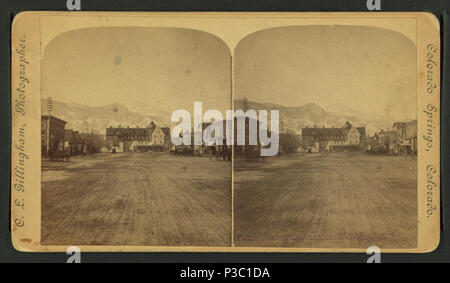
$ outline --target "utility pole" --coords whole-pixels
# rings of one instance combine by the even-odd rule
[[[242,110],[245,112],[247,112],[249,108],[249,103],[247,98],[245,96],[242,100]]]

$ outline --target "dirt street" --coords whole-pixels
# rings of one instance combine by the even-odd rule
[[[231,239],[231,163],[203,158],[175,156],[164,153],[122,153],[73,157],[69,162],[43,162],[42,173],[42,241],[43,245],[148,245],[171,246],[230,246]]]
[[[42,174],[42,243],[49,245],[149,245],[172,246],[231,246],[231,163],[205,158],[174,156],[162,153],[126,153],[73,157],[70,162],[44,162]],[[319,153],[310,155],[296,155],[268,158],[262,162],[235,161],[234,240],[236,246],[285,247],[318,247],[365,248],[374,245],[384,248],[414,248],[417,242],[417,160],[403,157],[369,156],[357,153]]]
[[[374,156],[357,153],[318,153],[310,155],[299,155],[271,158],[261,162],[245,162],[237,160],[235,164],[234,218],[235,232],[234,240],[236,246],[257,246],[266,247],[367,248],[373,245],[383,248],[414,248],[417,244],[417,160],[403,157]]]

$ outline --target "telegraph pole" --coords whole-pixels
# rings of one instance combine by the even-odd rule
[[[52,97],[47,97],[47,109],[48,113],[47,128],[46,148],[46,157],[48,160],[50,149],[50,136],[51,138],[50,131],[50,127],[51,113],[53,110],[53,101]]]
[[[245,112],[247,112],[249,108],[249,103],[247,98],[245,96],[242,100],[242,110]]]

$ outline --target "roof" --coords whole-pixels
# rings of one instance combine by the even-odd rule
[[[347,120],[344,126],[346,128],[350,129],[353,125]]]
[[[320,128],[314,127],[316,128],[303,128],[302,131],[302,135],[305,136],[343,136],[347,135],[349,128]],[[355,127],[359,132],[361,136],[366,136],[366,131],[365,127]]]
[[[67,122],[61,119],[51,115],[42,115],[41,118],[41,120],[44,119],[56,120],[56,121],[66,124]]]
[[[303,128],[302,131],[302,135],[305,136],[345,136],[347,132],[347,129],[343,128]]]
[[[392,125],[395,127],[404,127],[402,126],[406,125],[407,122],[396,122]]]
[[[170,128],[168,127],[165,127],[161,128],[161,129],[167,137],[168,136],[170,135]]]
[[[413,121],[405,122],[406,126],[417,126],[417,120],[411,120]]]
[[[151,134],[150,129],[148,128],[113,128],[111,127],[106,129],[106,135],[109,136],[116,136],[114,135],[121,136],[147,136]]]
[[[155,121],[152,121],[149,126],[149,128],[153,130],[155,128],[156,128],[157,125],[153,122]]]

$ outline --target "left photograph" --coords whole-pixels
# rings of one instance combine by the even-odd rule
[[[231,202],[231,160],[223,152],[226,148],[212,148],[204,145],[192,146],[175,146],[171,139],[171,131],[177,123],[171,120],[173,111],[186,110],[194,116],[194,102],[202,102],[203,109],[231,110],[231,55],[227,46],[220,38],[204,32],[178,28],[102,27],[73,30],[55,37],[41,53],[41,192],[41,245],[108,245],[159,246],[231,246]]]

